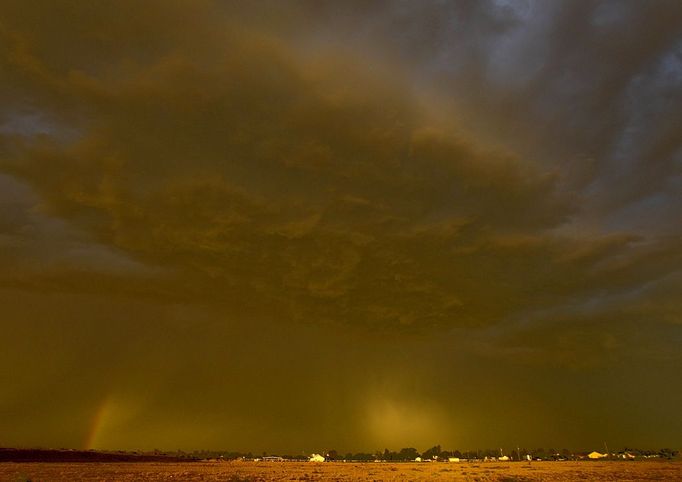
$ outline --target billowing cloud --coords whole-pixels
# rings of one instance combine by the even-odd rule
[[[461,391],[460,412],[482,417],[472,400],[487,391],[449,380],[449,365],[474,366],[479,376],[501,361],[527,369],[583,371],[626,363],[681,363],[670,340],[679,339],[682,254],[680,239],[680,118],[682,73],[682,11],[676,2],[638,3],[582,2],[314,3],[242,5],[207,2],[103,2],[90,6],[69,2],[5,2],[0,9],[0,101],[0,204],[1,286],[22,301],[57,307],[56,324],[74,319],[65,347],[92,343],[109,328],[84,329],[83,321],[121,327],[99,368],[111,372],[114,388],[102,386],[81,397],[64,394],[64,406],[92,406],[99,425],[124,424],[123,436],[107,442],[121,447],[134,437],[151,446],[161,436],[222,444],[229,436],[208,430],[210,417],[219,417],[238,432],[248,425],[255,431],[243,444],[288,447],[309,440],[324,444],[382,443],[375,432],[412,406],[425,413],[412,418],[426,440],[449,415],[443,407]],[[276,408],[253,400],[279,391],[282,366],[269,374],[264,368],[282,358],[299,374],[322,358],[313,373],[340,372],[347,349],[357,354],[348,369],[355,372],[374,362],[378,373],[359,384],[340,374],[335,383],[322,378]],[[201,366],[241,366],[265,348],[269,351],[248,370],[261,374],[261,385],[232,368],[223,374],[241,395],[227,403],[228,391],[203,380],[209,402],[202,407],[187,394],[191,385],[179,379]],[[321,414],[344,410],[373,427],[304,426],[305,411]],[[124,378],[130,366],[151,364],[162,379],[151,398],[139,397],[140,382]],[[440,376],[413,396],[388,359],[408,378],[438,359]],[[178,408],[169,398],[194,407],[203,416],[182,428],[161,428]],[[8,308],[7,326],[22,322],[44,328],[39,312],[22,315],[18,305]],[[300,337],[294,358],[274,335],[291,331]],[[73,436],[106,445],[107,438],[89,428]],[[453,443],[477,443],[470,424]],[[521,397],[541,413],[535,393],[527,385]],[[12,382],[16,408],[27,387]],[[164,337],[155,340],[149,329],[172,327]],[[587,431],[566,436],[577,444],[589,439]],[[150,345],[148,353],[135,341],[136,329]],[[248,414],[255,407],[272,411],[262,419]],[[325,330],[347,337],[336,343],[326,339]],[[188,325],[202,334],[190,341],[185,338]],[[261,340],[247,333],[255,329],[272,333]],[[408,359],[392,353],[400,347],[415,356]],[[81,362],[97,355],[77,348]],[[98,320],[100,306],[109,306],[110,314]],[[445,376],[452,390],[435,388]],[[640,329],[649,333],[645,343],[638,343]],[[194,351],[214,347],[204,359]],[[66,300],[79,299],[76,308],[63,306]],[[326,356],[305,344],[325,346]],[[543,381],[544,397],[554,384]]]

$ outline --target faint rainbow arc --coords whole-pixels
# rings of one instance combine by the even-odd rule
[[[102,430],[106,422],[106,420],[110,412],[110,397],[107,396],[102,399],[90,420],[90,424],[86,433],[84,444],[84,448],[88,450],[96,448],[96,444],[101,435]]]

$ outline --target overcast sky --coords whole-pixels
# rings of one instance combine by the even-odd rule
[[[678,1],[314,1],[282,2],[1,0],[0,13],[0,446],[262,450],[296,453],[335,449],[343,452],[412,446],[469,449],[512,446],[585,448],[682,446],[682,102],[682,3]]]

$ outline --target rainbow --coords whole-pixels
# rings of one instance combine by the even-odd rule
[[[106,426],[111,417],[112,407],[111,398],[106,395],[98,405],[91,418],[89,426],[86,432],[85,439],[83,445],[84,449],[88,450],[90,449],[101,448],[101,439],[104,427]]]

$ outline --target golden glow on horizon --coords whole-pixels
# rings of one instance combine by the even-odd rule
[[[437,440],[442,427],[438,421],[443,419],[443,412],[432,403],[426,402],[417,403],[384,396],[375,396],[368,404],[368,427],[369,437],[375,445],[383,447],[429,446]],[[447,436],[452,439],[452,433]]]

